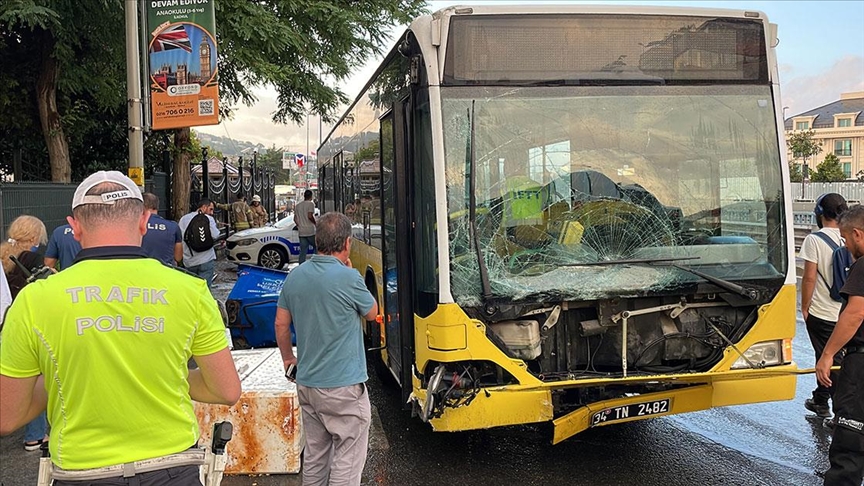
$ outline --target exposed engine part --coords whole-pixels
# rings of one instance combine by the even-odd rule
[[[561,306],[555,305],[550,314],[546,320],[541,327],[542,331],[546,332],[554,326],[558,322],[561,311]]]
[[[514,357],[527,360],[536,359],[541,353],[540,327],[538,321],[534,320],[526,320],[521,320],[505,321],[489,324],[489,329],[499,338]]]
[[[751,360],[743,353],[739,349],[717,326],[714,321],[716,319],[707,319],[709,324],[733,350],[751,366],[751,368],[756,369],[763,368],[760,362],[759,364],[755,363]]]
[[[598,319],[591,319],[591,320],[580,321],[581,331],[581,335],[586,337],[598,335],[602,334],[606,332],[607,328],[601,325]]]
[[[480,383],[476,376],[479,371],[469,363],[446,363],[438,365],[429,380],[426,390],[426,398],[420,410],[420,418],[427,422],[442,415],[445,408],[456,408],[470,404],[480,391]]]
[[[670,311],[669,316],[674,319],[687,310],[698,307],[719,307],[726,304],[720,303],[701,303],[689,304],[683,301],[676,304],[669,304],[635,310],[625,310],[611,317],[613,322],[621,322],[622,328],[621,362],[623,377],[627,376],[628,335],[627,327],[628,321],[631,317],[659,312]]]
[[[427,422],[431,418],[436,407],[435,400],[443,375],[446,370],[445,366],[442,364],[437,367],[428,384],[426,391],[426,398],[422,406],[420,413],[420,417],[422,421]]]

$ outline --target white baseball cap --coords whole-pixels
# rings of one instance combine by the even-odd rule
[[[113,205],[117,200],[126,199],[136,199],[143,202],[143,198],[140,189],[130,178],[118,171],[98,171],[85,179],[77,188],[74,194],[72,202],[72,209],[85,204],[106,204]],[[113,191],[97,195],[87,195],[87,192],[97,185],[105,182],[110,182],[123,186],[123,189]]]
[[[255,195],[252,197],[252,201],[255,202],[261,202],[261,197],[259,195]]]

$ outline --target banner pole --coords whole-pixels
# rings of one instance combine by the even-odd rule
[[[149,63],[149,38],[147,33],[146,24],[147,13],[146,8],[146,0],[140,3],[138,27],[140,31],[139,39],[140,45],[139,51],[140,60],[139,65],[143,70],[142,95],[143,129],[146,133],[151,131],[150,102],[150,90],[149,86],[150,82],[149,74],[150,70]]]
[[[127,83],[129,145],[129,167],[128,172],[131,179],[139,186],[144,187],[143,160],[143,132],[141,124],[142,117],[141,100],[138,18],[138,0],[125,0],[126,49]]]

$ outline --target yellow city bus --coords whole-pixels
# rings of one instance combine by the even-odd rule
[[[356,222],[351,259],[382,307],[380,318],[364,326],[372,358],[400,385],[406,406],[440,432],[552,421],[555,444],[587,428],[730,405],[792,399],[798,370],[791,357],[796,308],[791,209],[775,55],[776,29],[760,11],[614,6],[488,6],[447,8],[413,21],[363,90],[319,147],[319,199],[322,211],[344,211]]]

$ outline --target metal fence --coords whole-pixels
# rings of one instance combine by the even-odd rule
[[[265,168],[241,169],[243,177],[230,177],[227,168],[223,167],[223,171],[214,173],[201,172],[207,176],[208,185],[202,186],[202,176],[195,172],[194,167],[191,176],[190,208],[194,208],[201,197],[206,197],[215,203],[229,204],[235,201],[237,193],[247,195],[247,203],[251,203],[252,196],[257,195],[261,197],[261,204],[267,212],[269,222],[276,222],[276,199],[275,195],[276,177],[274,172]],[[220,211],[215,215],[217,220],[230,226],[230,211]]]
[[[831,183],[819,182],[807,182],[803,184],[799,182],[791,182],[790,193],[793,200],[800,200],[815,201],[821,194],[828,193],[837,193],[842,195],[848,201],[855,203],[860,203],[864,202],[864,182],[835,182]]]
[[[9,224],[17,217],[21,215],[30,215],[38,217],[44,223],[49,234],[57,227],[66,223],[66,217],[71,215],[71,201],[79,182],[66,184],[62,183],[42,182],[22,182],[18,183],[0,183],[0,233],[4,234]],[[164,216],[167,212],[167,206],[170,202],[167,196],[169,183],[167,174],[157,172],[149,179],[145,180],[145,191],[152,192],[160,198],[161,203],[160,214]]]

